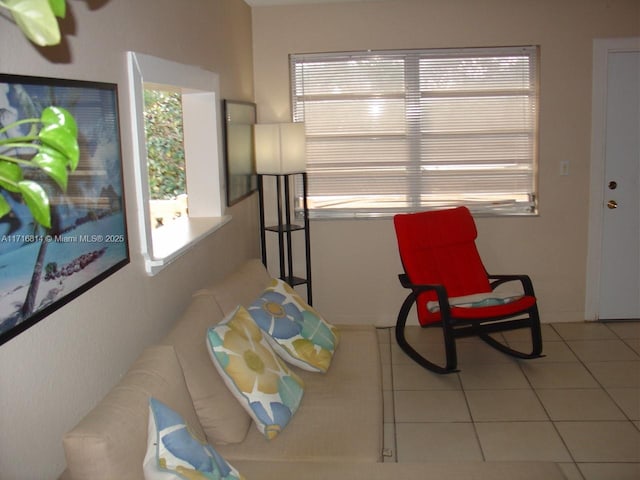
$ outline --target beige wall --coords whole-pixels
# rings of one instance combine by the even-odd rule
[[[112,82],[119,85],[120,112],[131,261],[129,265],[33,327],[0,347],[0,478],[16,480],[54,479],[65,467],[61,438],[114,384],[144,347],[160,338],[187,304],[193,290],[229,272],[245,259],[259,255],[256,195],[230,209],[233,220],[152,279],[146,276],[140,251],[133,179],[131,126],[128,117],[125,51],[133,50],[184,63],[202,66],[219,73],[223,98],[253,100],[251,10],[242,0],[191,0],[184,2],[165,0],[111,0],[107,1],[68,2],[71,15],[64,23],[66,46],[40,52],[26,41],[15,27],[4,19],[0,19],[0,72]]]
[[[541,46],[541,83],[539,185],[540,216],[528,218],[478,218],[479,248],[489,271],[496,273],[530,273],[538,295],[543,322],[584,320],[589,183],[592,40],[601,37],[636,36],[640,34],[640,2],[635,0],[390,0],[381,2],[253,8],[254,69],[259,121],[267,122],[290,119],[288,54],[333,51],[445,47],[462,47],[536,44]],[[332,221],[320,220],[311,222],[314,305],[334,321],[353,321],[383,324],[393,323],[405,292],[399,287],[396,275],[401,269],[391,219],[382,220]],[[570,161],[570,176],[560,176],[560,161]]]
[[[516,44],[542,45],[542,91],[540,177],[541,215],[535,218],[480,219],[480,247],[492,272],[527,271],[535,278],[545,320],[580,320],[583,312],[587,217],[592,37],[639,35],[639,3],[635,0],[403,0],[364,4],[253,8],[253,57],[251,12],[242,0],[98,0],[70,3],[64,47],[44,51],[34,48],[4,19],[0,19],[0,72],[104,81],[119,84],[122,136],[131,264],[0,348],[0,477],[10,479],[54,479],[64,466],[60,437],[106,393],[145,346],[159,339],[186,305],[192,291],[211,279],[221,278],[246,258],[258,255],[257,224],[258,210],[255,196],[230,209],[234,220],[152,279],[145,275],[136,232],[131,136],[126,103],[125,50],[134,50],[189,64],[200,65],[221,74],[222,97],[243,100],[252,100],[254,84],[261,122],[289,118],[287,54],[291,52]],[[403,295],[395,279],[400,267],[390,220],[312,222],[314,303],[331,320],[385,323],[393,321]],[[559,161],[571,161],[571,176],[559,177]]]

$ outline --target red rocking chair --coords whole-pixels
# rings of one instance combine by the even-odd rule
[[[402,285],[411,290],[400,310],[395,328],[397,343],[407,355],[422,366],[437,373],[457,372],[456,338],[477,336],[493,347],[505,353],[519,358],[530,359],[542,356],[542,338],[537,304],[531,280],[527,275],[491,275],[487,273],[475,245],[477,232],[474,220],[466,206],[452,209],[395,215],[394,222],[399,250],[404,270],[399,276]],[[415,302],[417,307],[418,321],[422,327],[438,325],[442,327],[445,347],[446,366],[440,366],[426,359],[409,344],[405,335],[406,318]],[[515,350],[495,339],[491,334],[521,328],[530,329],[532,347],[530,354]],[[521,293],[507,293],[495,290],[499,286],[511,281],[519,282]]]

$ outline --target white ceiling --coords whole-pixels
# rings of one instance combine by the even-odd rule
[[[287,5],[303,4],[324,3],[337,3],[365,1],[384,1],[382,0],[244,0],[248,5],[257,7],[264,6]]]

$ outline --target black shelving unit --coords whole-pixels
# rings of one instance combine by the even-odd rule
[[[262,259],[263,265],[267,266],[266,232],[271,232],[277,234],[279,259],[280,278],[292,286],[301,285],[306,285],[307,293],[307,304],[312,305],[312,291],[310,245],[310,236],[307,197],[307,174],[304,172],[288,174],[258,174],[258,181]],[[269,226],[265,225],[264,177],[274,177],[276,185],[276,191],[277,225]],[[298,174],[302,177],[303,193],[303,216],[300,223],[292,223],[290,180]],[[294,232],[303,232],[304,236],[306,277],[294,276],[293,271],[293,253],[292,249]]]

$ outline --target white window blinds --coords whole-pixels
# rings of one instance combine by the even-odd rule
[[[538,90],[536,46],[483,49],[450,49],[291,55],[292,104],[294,121],[305,121],[307,140],[308,204],[311,217],[350,217],[391,215],[398,212],[466,205],[476,213],[531,214],[536,212],[536,180]]]

